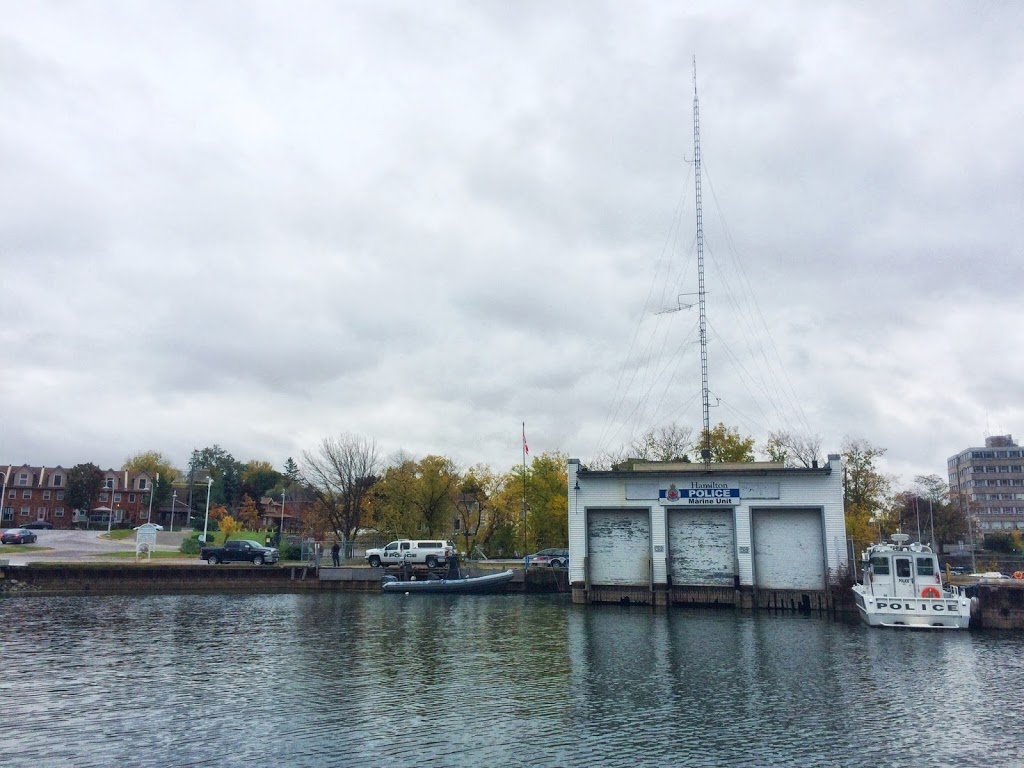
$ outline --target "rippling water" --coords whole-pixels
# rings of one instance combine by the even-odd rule
[[[902,633],[807,617],[635,608],[571,606],[561,598],[510,596],[398,596],[371,594],[0,598],[0,638],[5,667],[0,679],[1,763],[10,766],[189,766],[198,765],[337,766],[511,766],[1020,765],[1024,641],[1009,633]]]

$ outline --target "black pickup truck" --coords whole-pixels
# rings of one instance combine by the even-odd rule
[[[223,547],[203,547],[200,552],[200,559],[207,561],[211,565],[227,562],[250,562],[257,565],[278,563],[279,554],[276,548],[262,546],[257,541],[237,539],[226,541]]]

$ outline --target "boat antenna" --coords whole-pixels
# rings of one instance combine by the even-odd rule
[[[699,131],[699,107],[697,89],[696,58],[694,54],[693,64],[694,99],[693,104],[694,132],[694,163],[698,281],[699,332],[702,384],[703,436],[701,451],[702,460],[706,469],[711,461],[708,371],[706,321],[704,261],[701,191],[701,163]]]

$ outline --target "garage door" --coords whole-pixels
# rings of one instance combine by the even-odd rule
[[[591,583],[597,585],[649,585],[651,546],[650,517],[648,511],[617,510],[613,511],[589,511],[587,519],[588,553],[588,564]]]
[[[754,577],[756,586],[763,589],[820,590],[825,589],[825,560],[823,543],[822,516],[820,510],[800,509],[772,509],[768,510],[753,510]]]
[[[732,508],[722,509],[669,509],[668,526],[669,566],[673,586],[733,586],[736,572],[735,554],[735,530]]]

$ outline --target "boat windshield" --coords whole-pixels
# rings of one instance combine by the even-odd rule
[[[897,578],[911,578],[911,564],[909,558],[896,558],[896,574]]]
[[[917,576],[935,576],[935,571],[934,560],[930,557],[917,557]]]
[[[875,574],[882,575],[887,575],[890,573],[889,564],[889,559],[886,557],[872,557],[870,562],[872,570]]]

